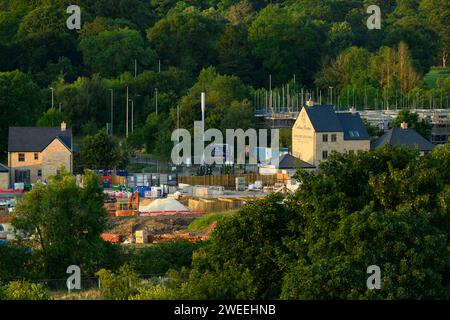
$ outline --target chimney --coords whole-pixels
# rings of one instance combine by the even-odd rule
[[[65,122],[63,121],[61,124],[61,131],[64,131],[62,132],[66,131],[67,126]]]
[[[310,107],[314,106],[314,102],[310,97],[307,101],[306,105],[309,107]]]
[[[408,123],[404,122],[402,122],[400,126],[402,130],[403,129],[407,129],[408,127]]]
[[[356,112],[356,108],[353,106],[352,106],[349,111],[353,114],[357,113]]]

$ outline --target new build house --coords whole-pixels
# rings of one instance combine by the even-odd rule
[[[0,190],[5,190],[9,188],[9,168],[8,168],[0,163]]]
[[[370,150],[370,137],[358,112],[353,108],[348,112],[335,112],[332,106],[314,105],[313,101],[308,101],[307,106],[302,109],[292,129],[292,155],[314,166],[318,166],[321,161],[327,160],[331,152],[353,152],[361,150]]]
[[[47,181],[50,176],[57,174],[62,166],[71,173],[73,169],[73,157],[72,130],[66,128],[66,124],[63,122],[60,127],[10,127],[8,141],[8,162],[11,183],[23,183],[27,184],[34,183],[38,181]]]
[[[413,129],[409,128],[407,123],[403,122],[400,128],[393,128],[389,130],[383,135],[371,144],[372,149],[376,149],[381,148],[387,145],[394,146],[405,146],[411,150],[417,148],[422,155],[431,151],[436,147],[417,132]]]

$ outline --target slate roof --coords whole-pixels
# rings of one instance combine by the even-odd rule
[[[405,145],[411,150],[417,147],[421,151],[429,151],[433,150],[435,146],[432,144],[413,129],[407,128],[408,129],[396,128],[392,128],[387,132],[379,138],[372,143],[371,148],[376,149],[381,148],[387,145],[396,146],[401,146]]]
[[[337,113],[337,116],[342,126],[344,133],[344,140],[370,140],[370,137],[364,124],[360,117],[359,113],[344,112],[346,113]]]
[[[4,165],[0,163],[0,173],[9,172],[9,168]]]
[[[331,106],[314,106],[306,108],[306,112],[316,132],[341,132],[342,128],[341,124],[334,110]]]
[[[307,107],[306,112],[316,132],[344,132],[344,140],[369,140],[370,138],[363,122],[360,117],[359,113],[344,112],[342,113],[336,113],[332,106],[316,105],[318,106]]]
[[[72,129],[66,129],[66,131],[61,131],[60,127],[9,127],[8,148],[8,152],[42,152],[56,137],[70,150],[72,150]]]
[[[297,158],[290,154],[286,154],[284,155],[283,155],[279,158],[278,169],[287,169],[306,168],[304,169],[311,168],[315,168],[314,166],[298,158]]]

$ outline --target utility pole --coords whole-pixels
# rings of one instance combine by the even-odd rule
[[[158,73],[162,72],[161,71],[161,61],[159,58],[158,69]]]
[[[331,102],[330,105],[333,105],[333,87],[331,86],[329,87],[330,91],[330,98]]]
[[[54,107],[54,88],[52,87],[50,87],[51,91],[52,99],[52,110]]]
[[[128,138],[128,137],[129,127],[128,129],[129,121],[128,119],[129,115],[129,88],[127,85],[127,93],[126,100],[127,98],[126,107],[126,138]]]
[[[272,108],[273,104],[272,103],[273,96],[272,98],[272,76],[270,73],[269,78],[269,103],[270,101],[269,106],[269,108]]]
[[[202,120],[202,149],[203,151],[201,159],[201,164],[204,165],[204,143],[205,139],[204,135],[205,127],[205,118],[206,100],[206,96],[205,92],[202,92],[201,95],[201,102]]]
[[[134,60],[135,70],[135,79],[137,76],[137,59]]]
[[[113,106],[114,100],[113,89],[109,89],[110,92],[111,90],[111,103],[110,107],[111,107],[110,114],[111,128],[110,126],[111,130],[111,135],[113,135]]]
[[[178,131],[177,129],[178,135],[178,143],[179,141],[179,137],[180,139],[179,132],[179,119],[180,121],[179,116],[179,104],[177,104],[177,127]]]
[[[158,90],[159,89],[155,88],[155,102],[156,116],[158,116]]]
[[[134,128],[134,100],[130,99],[129,101],[131,102],[131,131],[133,134]]]

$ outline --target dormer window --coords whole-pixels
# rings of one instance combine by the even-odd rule
[[[25,162],[25,154],[23,153],[19,153],[18,156],[18,161],[21,162]]]

